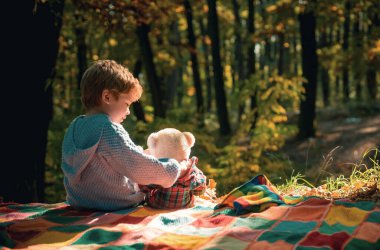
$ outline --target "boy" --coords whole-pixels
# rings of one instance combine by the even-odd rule
[[[105,210],[115,210],[137,205],[144,201],[144,193],[139,189],[138,185],[156,184],[165,187],[170,187],[179,178],[185,175],[188,169],[192,164],[191,160],[179,162],[173,159],[163,163],[156,158],[143,153],[140,147],[134,144],[128,133],[120,123],[130,114],[130,105],[139,99],[143,90],[139,82],[126,68],[112,60],[99,60],[90,66],[83,75],[81,82],[81,98],[87,114],[78,116],[72,121],[65,134],[62,146],[62,168],[64,175],[64,184],[67,194],[67,202],[75,208],[85,208]]]

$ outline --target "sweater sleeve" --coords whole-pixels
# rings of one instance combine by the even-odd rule
[[[104,128],[102,137],[104,148],[101,149],[101,153],[105,159],[115,171],[125,176],[138,184],[144,185],[155,184],[165,187],[171,187],[177,179],[180,173],[179,163],[174,159],[170,159],[166,162],[161,162],[156,158],[152,156],[144,154],[138,146],[133,143],[125,129],[120,125],[112,123],[107,123]]]

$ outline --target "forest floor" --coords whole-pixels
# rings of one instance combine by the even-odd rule
[[[372,148],[380,146],[380,107],[377,107],[369,109],[364,107],[356,108],[346,108],[340,109],[325,109],[322,111],[317,111],[317,130],[316,137],[308,140],[298,140],[294,138],[287,140],[281,152],[285,158],[289,160],[294,169],[295,174],[299,172],[310,180],[315,181],[321,173],[322,176],[337,176],[341,174],[346,176],[350,175],[354,166],[361,162],[366,151]],[[368,156],[363,161],[368,167],[373,166]],[[372,149],[371,154],[372,159],[376,151]],[[294,124],[297,117],[290,118]],[[380,155],[376,157],[379,161]]]

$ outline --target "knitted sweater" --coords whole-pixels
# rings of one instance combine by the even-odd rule
[[[144,200],[144,193],[139,189],[138,185],[156,184],[166,188],[172,186],[177,179],[180,173],[178,162],[172,158],[166,162],[161,162],[152,156],[146,155],[141,151],[141,147],[135,145],[122,125],[112,122],[106,114],[97,114],[88,116],[83,115],[75,118],[68,128],[64,137],[62,148],[62,168],[64,175],[64,185],[66,190],[68,203],[74,207],[79,208],[88,208],[106,210],[116,210],[136,205]]]

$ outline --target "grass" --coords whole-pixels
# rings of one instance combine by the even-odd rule
[[[322,181],[323,184],[316,187],[310,182],[305,179],[305,176],[299,173],[296,174],[292,173],[292,177],[283,184],[276,186],[282,195],[299,196],[297,195],[313,196],[317,196],[329,199],[341,199],[345,198],[353,200],[372,200],[376,201],[380,200],[380,167],[378,158],[379,148],[373,148],[364,153],[361,162],[352,164],[353,168],[351,174],[348,176],[341,175],[335,176],[327,171],[332,165],[332,158],[333,152],[338,148],[334,148],[325,159],[314,182],[314,183],[318,183],[321,175],[326,177]],[[329,176],[324,175],[328,174]]]

